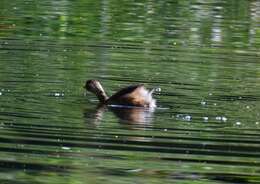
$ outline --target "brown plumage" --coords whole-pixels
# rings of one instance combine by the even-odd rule
[[[88,80],[85,85],[85,89],[95,94],[99,100],[101,104],[125,105],[128,106],[149,107],[154,107],[156,106],[156,102],[152,97],[153,90],[149,91],[142,84],[129,86],[122,89],[110,97],[108,97],[104,90],[99,81],[95,80]]]

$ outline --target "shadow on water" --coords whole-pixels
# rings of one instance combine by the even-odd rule
[[[113,112],[114,115],[119,119],[119,123],[127,124],[140,125],[146,126],[151,124],[153,119],[153,114],[155,110],[154,108],[149,108],[133,107],[127,106],[111,105],[107,106],[101,104],[96,107],[95,110],[85,110],[84,115],[85,119],[86,117],[86,122],[95,125],[99,125],[104,117],[104,113],[107,111]]]

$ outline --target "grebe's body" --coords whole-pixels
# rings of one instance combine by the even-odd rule
[[[147,107],[151,108],[156,107],[156,102],[152,97],[153,90],[149,91],[142,84],[130,86],[124,88],[120,90],[116,93],[110,97],[107,96],[103,88],[99,82],[100,81],[94,80],[87,80],[85,86],[86,90],[87,90],[95,94],[98,98],[101,104],[106,104],[121,105],[130,106]]]

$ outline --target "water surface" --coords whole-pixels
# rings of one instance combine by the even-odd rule
[[[195,183],[260,183],[260,113],[260,3],[256,0],[249,1],[239,0],[220,0],[215,2],[207,0],[154,2],[150,1],[72,1],[64,0],[57,2],[45,0],[39,2],[28,0],[19,2],[2,0],[0,8],[0,108],[0,179],[1,183],[34,183],[38,184],[51,183]],[[98,107],[97,99],[91,94],[86,95],[83,86],[86,79],[99,79],[109,95],[130,84],[143,83],[149,88],[161,88],[154,95],[157,100],[158,108],[153,111],[145,109],[109,107]]]

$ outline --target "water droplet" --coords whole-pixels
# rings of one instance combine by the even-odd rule
[[[132,169],[130,170],[126,171],[128,172],[139,172],[144,170],[142,169]]]
[[[260,123],[258,122],[254,123],[257,125]]]
[[[222,119],[222,121],[226,122],[227,120],[227,118],[225,117],[220,118]]]
[[[66,150],[70,150],[72,148],[63,146],[62,149]]]
[[[0,97],[2,94],[2,92],[0,92]]]
[[[54,93],[54,96],[60,96],[60,94],[58,93]]]
[[[206,102],[205,101],[201,101],[201,105],[206,105]]]
[[[203,168],[207,170],[212,170],[212,167],[210,167],[206,166],[206,167]]]
[[[164,131],[169,131],[166,129],[164,129]]]
[[[223,116],[217,116],[216,119],[217,120],[225,122],[227,121],[227,118]]]
[[[207,117],[203,117],[204,122],[205,121],[208,121],[209,118]]]
[[[157,92],[161,92],[161,88],[159,87],[154,90]]]
[[[59,93],[58,92],[54,93],[54,95],[55,97],[64,96],[64,93]]]
[[[223,119],[219,116],[218,116],[214,119],[219,120]]]
[[[236,122],[236,125],[241,125],[241,122]]]
[[[187,121],[191,121],[192,117],[190,115],[186,115],[183,119]]]

